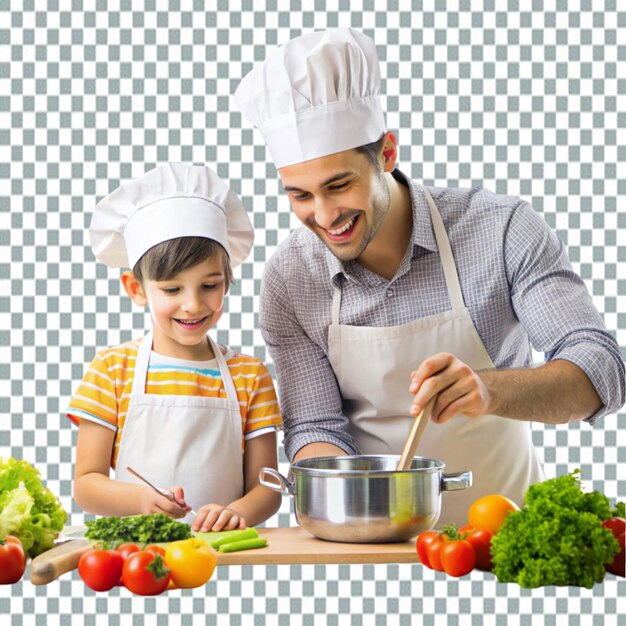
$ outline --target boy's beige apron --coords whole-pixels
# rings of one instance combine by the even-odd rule
[[[342,290],[336,289],[333,300],[332,322],[329,328],[329,359],[337,378],[343,399],[344,410],[350,421],[350,430],[362,454],[400,454],[414,419],[409,414],[413,396],[409,392],[410,375],[426,358],[441,352],[452,353],[475,370],[494,369],[493,364],[465,307],[454,260],[444,225],[437,208],[428,190],[424,190],[428,203],[452,309],[437,315],[392,327],[359,327],[338,324]],[[461,414],[443,424],[429,422],[417,451],[417,455],[445,461],[445,473],[473,470],[473,485],[470,489],[442,495],[442,514],[437,526],[455,521],[460,525],[467,523],[467,511],[471,503],[481,496],[494,493],[505,495],[521,506],[527,486],[544,478],[541,466],[532,443],[530,423],[491,415],[471,419]]]
[[[233,380],[221,350],[212,340],[208,338],[216,358],[227,395],[227,399],[177,395],[157,395],[145,393],[147,372],[152,345],[152,334],[150,331],[143,339],[139,347],[127,416],[122,434],[115,475],[116,481],[139,482],[125,470],[129,466],[158,487],[182,486],[186,503],[197,511],[199,507],[211,503],[226,505],[242,496],[244,490],[241,413]],[[190,523],[194,518],[190,513],[182,520]]]

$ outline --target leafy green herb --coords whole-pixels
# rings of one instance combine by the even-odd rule
[[[0,540],[10,534],[19,537],[28,556],[33,557],[53,547],[55,539],[64,526],[67,515],[56,496],[42,484],[39,471],[26,461],[12,458],[4,459],[0,458]]]
[[[163,514],[155,514],[151,515],[141,515],[122,517],[105,517],[86,522],[88,529],[85,535],[89,539],[102,542],[109,546],[113,546],[128,542],[151,543],[176,541],[193,537],[189,525],[175,520]]]
[[[492,539],[491,552],[494,566],[493,571],[500,582],[517,582],[521,587],[532,588],[549,585],[573,585],[591,588],[595,582],[602,582],[605,574],[605,564],[610,563],[619,551],[619,544],[610,531],[602,526],[602,521],[612,516],[609,499],[599,492],[583,493],[579,475],[580,469],[570,474],[533,485],[527,491],[524,508],[509,514],[499,531]]]

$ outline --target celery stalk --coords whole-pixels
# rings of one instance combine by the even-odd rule
[[[258,531],[254,528],[247,528],[219,538],[211,542],[210,545],[215,549],[217,549],[224,545],[250,539],[258,538]]]
[[[219,553],[227,553],[245,550],[265,547],[267,544],[267,539],[255,538],[253,539],[248,539],[224,544],[219,547]]]

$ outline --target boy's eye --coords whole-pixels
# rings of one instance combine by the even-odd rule
[[[204,284],[203,287],[204,290],[213,290],[218,286],[215,284]]]
[[[172,287],[170,288],[162,288],[162,290],[165,294],[169,295],[173,295],[179,292],[179,288],[177,287]]]

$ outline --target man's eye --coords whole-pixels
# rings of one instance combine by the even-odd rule
[[[348,184],[348,182],[344,182],[339,184],[331,186],[330,188],[332,191],[344,189]]]
[[[299,201],[304,201],[308,199],[310,195],[311,194],[305,193],[301,194],[296,194],[292,197],[296,200]]]

